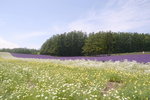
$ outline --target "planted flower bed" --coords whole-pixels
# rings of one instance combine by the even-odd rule
[[[43,55],[38,55],[26,54],[22,54],[12,53],[11,52],[12,56],[22,58],[29,58],[44,59],[53,59],[68,60],[78,60],[76,59],[82,60],[80,59],[89,60],[104,61],[111,61],[109,60],[114,61],[122,61],[126,60],[130,61],[134,61],[142,63],[146,63],[150,62],[150,54],[146,54],[132,55],[115,55],[111,56],[97,57],[84,57],[80,56],[76,57],[58,57]]]

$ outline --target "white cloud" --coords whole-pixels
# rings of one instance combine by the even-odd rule
[[[61,34],[61,33],[66,31],[67,29],[67,25],[64,25],[60,26],[54,26],[50,28],[51,32],[54,34]]]
[[[16,48],[20,47],[16,44],[3,39],[3,38],[0,37],[0,49],[3,48],[11,48],[9,49]]]
[[[69,31],[72,30],[81,30],[89,32],[95,32],[103,30],[104,31],[112,30],[113,31],[127,31],[136,30],[136,28],[139,28],[145,25],[149,25],[150,21],[150,10],[149,12],[150,6],[150,1],[148,0],[109,0],[109,2],[104,6],[106,7],[102,8],[104,10],[93,10],[91,11],[82,18],[75,21],[74,21],[68,25],[69,29]]]
[[[30,33],[26,33],[16,34],[14,37],[14,39],[17,39],[22,40],[36,37],[42,36],[47,34],[49,33],[43,32],[28,32]]]
[[[27,44],[29,45],[24,47],[26,48],[33,49],[38,49],[36,50],[40,49],[41,44]]]
[[[19,40],[25,40],[35,38],[37,38],[41,36],[51,36],[55,34],[58,34],[65,31],[63,30],[66,28],[58,26],[54,26],[50,28],[48,32],[28,32],[19,34],[15,34],[13,37],[14,39]]]
[[[147,28],[147,30],[150,26],[150,4],[150,0],[107,0],[108,2],[104,5],[103,9],[101,6],[99,9],[93,9],[87,13],[84,14],[84,16],[65,25],[61,25],[50,27],[48,31],[47,29],[47,32],[33,32],[17,34],[14,34],[12,38],[18,41],[16,42],[19,44],[18,40],[19,41],[24,41],[30,39],[37,39],[42,36],[44,36],[48,38],[53,35],[55,34],[59,34],[65,32],[76,30],[81,30],[87,32],[107,31],[109,30],[116,31],[135,31],[138,29],[142,29],[142,27],[146,26]],[[0,39],[0,48],[3,47],[7,48],[7,47],[11,48],[18,47],[16,44],[9,42],[1,38]],[[29,48],[39,48],[39,44],[35,43],[33,44],[27,44]],[[0,23],[1,25],[3,24],[4,25],[0,19]]]

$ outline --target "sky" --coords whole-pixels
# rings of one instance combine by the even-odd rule
[[[60,34],[66,32],[77,30],[89,33],[91,32],[106,31],[110,30],[116,32],[131,32],[146,33],[150,33],[150,0],[0,0],[0,48],[31,48],[40,49],[41,45],[48,39],[52,36],[56,34]]]

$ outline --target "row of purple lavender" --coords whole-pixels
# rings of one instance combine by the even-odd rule
[[[58,57],[43,55],[39,55],[25,54],[12,53],[11,52],[12,56],[20,58],[30,58],[45,59],[53,59],[68,60],[75,60],[80,59],[89,60],[104,61],[111,61],[109,60],[114,61],[124,61],[125,59],[129,61],[136,61],[142,63],[146,63],[150,62],[150,54],[146,54],[134,55],[115,55],[111,56],[99,57],[80,57],[82,56],[76,57]]]

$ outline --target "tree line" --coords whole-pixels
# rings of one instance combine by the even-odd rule
[[[20,53],[29,54],[40,54],[56,56],[84,56],[82,55],[91,56],[95,56],[103,54],[123,53],[138,52],[146,51],[150,51],[150,34],[139,33],[123,32],[116,32],[108,31],[106,32],[102,31],[94,33],[95,32],[88,34],[86,32],[78,31],[71,31],[71,32],[60,34],[54,35],[44,42],[40,50],[24,48],[5,49],[0,49],[0,52]]]
[[[50,55],[57,56],[78,56],[82,55],[82,47],[83,47],[85,42],[84,42],[87,37],[86,33],[85,33],[78,31],[72,31],[72,32],[61,34],[55,35],[53,36],[45,42],[42,46],[40,50],[40,54]]]
[[[38,54],[39,52],[40,51],[35,49],[21,48],[15,48],[13,49],[0,49],[0,52],[4,52],[17,53],[30,54]]]
[[[40,54],[58,56],[81,56],[85,55],[88,56],[92,56],[104,54],[120,53],[133,52],[150,51],[150,34],[139,33],[121,32],[114,32],[108,31],[106,32],[102,31],[95,33],[94,32],[87,35],[85,32],[79,31],[73,31],[71,32],[60,34],[55,35],[48,39],[42,46],[40,50]]]

